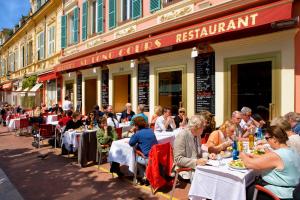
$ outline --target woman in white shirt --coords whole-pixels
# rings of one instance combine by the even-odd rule
[[[108,113],[107,120],[107,125],[115,128],[119,128],[119,123],[117,119],[115,118],[113,113]]]

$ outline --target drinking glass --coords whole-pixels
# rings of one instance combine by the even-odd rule
[[[223,166],[223,157],[219,154],[217,154],[218,166],[220,166],[218,167]]]

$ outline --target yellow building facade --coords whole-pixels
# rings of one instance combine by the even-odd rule
[[[37,78],[36,84],[39,80],[38,77],[44,74],[50,73],[59,62],[59,58],[61,50],[60,45],[60,26],[61,6],[62,4],[60,0],[31,0],[31,10],[29,16],[21,20],[15,27],[11,36],[7,40],[3,42],[0,49],[1,63],[1,73],[0,83],[2,86],[3,94],[0,100],[6,102],[13,104],[22,104],[20,96],[34,96],[35,104],[42,102],[49,104],[53,103],[57,103],[57,84],[47,84],[52,81],[42,82],[34,88],[26,88],[22,87],[22,84],[26,78],[34,76]],[[25,91],[30,91],[26,93]]]

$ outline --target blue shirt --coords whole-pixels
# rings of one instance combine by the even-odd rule
[[[132,146],[138,145],[138,147],[147,158],[148,156],[148,155],[153,145],[158,144],[156,137],[152,129],[148,128],[144,128],[144,129],[139,130],[133,135],[132,136],[129,141],[129,145]]]
[[[144,113],[140,113],[135,115],[131,118],[130,125],[131,125],[133,126],[134,124],[133,120],[135,120],[133,119],[140,116],[144,118],[146,122],[147,125],[148,123],[148,118]]]
[[[300,122],[298,122],[294,128],[291,130],[294,132],[299,135],[300,135]]]
[[[300,176],[300,155],[295,151],[289,148],[281,148],[273,151],[280,157],[284,164],[284,168],[281,170],[275,169],[268,171],[264,172],[262,177],[265,181],[269,183],[271,185],[267,185],[264,187],[271,191],[280,198],[285,199],[292,198],[292,194],[294,189],[293,186],[295,187],[298,183]],[[280,187],[280,186],[284,186],[285,187]],[[292,187],[287,187],[290,186]]]

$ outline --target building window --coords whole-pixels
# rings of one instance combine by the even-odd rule
[[[37,60],[45,59],[44,58],[44,32],[42,32],[38,34],[37,41]]]
[[[10,72],[14,72],[15,71],[14,60],[14,53],[10,53],[8,58],[9,70]]]
[[[129,19],[131,19],[131,15],[132,5],[131,0],[121,0],[121,21],[131,20]]]
[[[79,9],[77,6],[74,10],[67,15],[67,21],[68,19],[67,26],[67,37],[68,43],[69,45],[76,44],[78,41],[78,35],[79,15]],[[68,39],[68,36],[72,36],[70,37]]]
[[[54,54],[55,50],[55,28],[56,27],[52,26],[48,29],[48,56],[50,56]]]
[[[90,16],[89,20],[90,24],[89,22],[90,26],[90,33],[92,36],[95,32],[96,33],[97,16],[96,10],[97,10],[96,0],[92,0],[94,1],[90,1],[90,5],[89,14],[88,16]]]
[[[15,70],[18,70],[19,66],[19,58],[18,54],[19,56],[18,52],[18,48],[16,48],[14,54],[14,62]]]
[[[20,61],[21,59],[20,65],[21,63],[21,67],[25,67],[26,65],[26,56],[25,51],[25,47],[24,44],[21,48],[21,56],[20,54],[21,58]]]
[[[29,41],[27,45],[27,50],[26,54],[27,52],[26,58],[27,56],[27,64],[25,61],[25,66],[26,64],[28,65],[32,64],[33,60],[33,42],[31,41]]]

